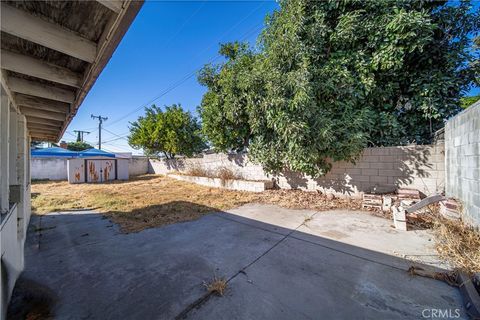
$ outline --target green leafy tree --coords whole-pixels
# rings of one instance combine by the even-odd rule
[[[32,149],[33,148],[37,148],[44,144],[44,142],[42,141],[38,141],[32,140],[30,145]]]
[[[205,148],[205,144],[200,134],[200,126],[197,120],[190,113],[183,110],[180,105],[173,104],[172,106],[166,106],[164,112],[160,108],[154,105],[150,108],[146,108],[146,115],[139,117],[136,122],[131,123],[130,134],[128,138],[130,146],[137,149],[143,148],[144,152],[148,155],[158,155],[162,154],[167,158],[172,158],[176,155],[192,156],[200,152]]]
[[[220,149],[237,148],[240,141],[249,141],[250,157],[272,172],[289,169],[317,176],[325,174],[331,166],[331,161],[354,161],[365,147],[430,142],[434,132],[443,126],[444,120],[458,112],[460,99],[479,79],[478,50],[472,47],[472,38],[479,30],[479,13],[473,10],[468,2],[451,5],[444,2],[380,1],[332,1],[282,0],[280,9],[267,18],[267,26],[260,38],[259,52],[253,55],[246,48],[235,45],[225,46],[233,53],[222,66],[206,66],[199,81],[209,88],[200,108],[205,134]],[[236,130],[224,132],[216,127],[226,120],[232,119]],[[230,98],[231,93],[236,93],[238,97]]]
[[[85,142],[79,141],[75,142],[71,142],[67,143],[67,150],[74,151],[82,151],[84,150],[93,148],[94,147]]]
[[[252,74],[257,56],[249,49],[247,44],[235,42],[221,45],[220,52],[227,61],[221,65],[207,65],[199,72],[198,81],[209,89],[203,98],[198,110],[202,120],[202,131],[217,151],[242,150],[249,145],[251,131],[249,123],[249,115],[248,110],[255,106],[255,88]]]
[[[464,109],[468,108],[470,106],[476,102],[480,100],[480,95],[475,95],[477,96],[469,96],[461,98],[461,107]]]

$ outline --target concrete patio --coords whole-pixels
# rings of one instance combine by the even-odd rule
[[[275,206],[249,204],[226,213],[215,213],[192,222],[180,223],[129,234],[120,233],[118,227],[97,213],[89,211],[64,212],[32,217],[26,247],[26,267],[21,281],[31,281],[46,290],[55,319],[301,319],[334,318],[419,319],[432,309],[459,310],[461,317],[466,318],[458,290],[442,282],[427,278],[410,276],[406,270],[413,264],[408,259],[425,268],[443,267],[436,259],[432,238],[427,231],[397,231],[391,227],[390,221],[361,212],[336,211],[322,212],[283,209]],[[224,297],[208,295],[203,284],[215,276],[228,278],[228,288]],[[16,290],[11,311],[18,309],[21,302],[21,290]]]

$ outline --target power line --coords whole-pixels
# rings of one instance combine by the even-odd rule
[[[114,135],[118,137],[123,137],[129,134],[130,132],[131,131],[122,134],[118,134],[113,132],[109,130],[104,128],[105,131],[109,132],[109,133]]]
[[[163,91],[158,95],[146,103],[143,104],[138,107],[125,115],[108,124],[108,127],[126,118],[132,114],[151,104],[160,98],[164,96],[178,87],[187,81],[195,75],[202,69],[203,67],[198,68],[187,74],[181,79]],[[263,22],[257,24],[244,35],[240,40],[242,41],[249,37],[249,36],[263,27],[263,23]],[[221,55],[217,55],[212,59],[207,62],[207,64],[212,63],[221,57]],[[259,29],[259,25],[262,25],[260,28]]]
[[[106,131],[112,134],[118,138],[116,138],[109,140],[103,142],[106,143],[118,140],[123,139],[127,141],[129,141],[128,140],[127,136],[131,133],[130,132],[123,134],[117,134],[111,131],[104,128],[102,128]]]
[[[175,39],[177,35],[181,32],[188,23],[200,10],[204,6],[206,2],[204,1],[203,1],[200,7],[198,7],[196,11],[188,17],[180,27],[174,34],[174,35],[167,40],[163,47],[163,50],[167,49],[173,39]]]
[[[225,32],[219,37],[216,43],[213,43],[199,52],[193,57],[190,59],[192,60],[211,48],[213,46],[217,44],[227,35],[238,26],[247,19],[254,13],[263,6],[266,2],[261,2],[260,5],[255,8],[250,12],[242,19],[239,21]],[[254,26],[254,27],[258,26],[258,24]]]
[[[118,141],[116,142],[103,142],[104,146],[106,144],[113,146],[116,146],[129,148],[130,146],[123,141]]]
[[[123,139],[127,141],[128,141],[128,139],[125,135],[125,137],[119,137],[109,140],[103,142],[106,143],[107,143],[120,140]]]
[[[172,91],[190,79],[200,71],[203,66],[198,68],[187,74],[182,78],[164,90],[155,97],[147,102],[143,104],[112,122],[110,122],[107,126],[103,126],[105,131],[105,127],[109,127],[117,123],[144,108]],[[240,41],[243,41],[249,37],[250,35],[259,30],[263,27],[263,21],[253,26],[248,32],[244,34]],[[222,35],[220,39],[222,38],[256,11],[263,5],[263,3],[257,7],[253,10],[244,18],[232,27],[226,32]],[[221,57],[221,55],[218,55],[213,58],[207,62],[207,64],[212,63]],[[108,141],[113,141],[121,139],[120,137],[115,139],[110,140]],[[212,44],[205,50],[208,50],[214,44]],[[125,136],[121,138],[126,138],[126,134]],[[115,134],[110,131],[110,133]]]
[[[110,126],[124,119],[142,109],[164,96],[175,89],[179,86],[184,83],[195,75],[198,71],[197,69],[188,74],[178,81],[163,91],[157,96],[146,103],[145,103],[128,113],[114,121],[109,124],[108,126]],[[211,63],[221,57],[219,55],[212,60],[208,63]]]
[[[91,113],[91,118],[94,119],[98,119],[99,122],[98,127],[99,134],[98,137],[98,147],[101,151],[101,134],[103,120],[104,121],[108,120],[108,117],[102,117],[101,115],[95,116],[92,114]]]
[[[129,150],[123,148],[123,149],[119,147],[115,146],[114,147],[124,152],[131,152],[133,151]],[[102,150],[106,150],[105,151],[113,153],[117,152],[119,151],[112,151],[111,149],[107,149],[105,148]]]
[[[66,133],[71,135],[72,136],[76,138],[77,136],[74,134],[68,131],[66,131]]]
[[[91,133],[89,131],[79,130],[72,130],[79,135],[77,137],[77,143],[78,141],[82,142],[84,141],[83,136],[84,138],[84,133],[88,134],[87,135]]]

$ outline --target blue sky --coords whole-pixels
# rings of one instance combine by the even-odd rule
[[[129,122],[137,119],[144,111],[144,106],[152,104],[152,100],[158,97],[153,103],[162,106],[180,102],[185,109],[195,112],[206,89],[198,84],[196,78],[196,71],[209,62],[218,57],[218,43],[239,40],[247,41],[254,44],[258,35],[263,27],[265,15],[279,7],[275,1],[147,1],[141,10],[112,57],[84,101],[77,114],[69,126],[62,140],[75,141],[73,130],[87,130],[92,132],[84,137],[86,141],[96,145],[98,138],[98,122],[90,117],[91,113],[108,117],[102,132],[102,149],[110,151],[140,153],[128,146],[126,138]],[[476,88],[470,93],[479,94],[480,90]]]
[[[117,138],[128,134],[128,122],[136,120],[144,111],[143,106],[163,93],[173,85],[193,74],[180,85],[154,102],[161,106],[180,102],[184,108],[194,112],[199,104],[206,89],[197,83],[195,71],[218,56],[219,43],[244,39],[254,44],[264,24],[264,16],[278,7],[274,1],[244,1],[240,2],[226,1],[147,1],[139,13],[109,62],[84,101],[77,114],[67,129],[62,140],[75,141],[73,130],[86,130],[92,132],[83,138],[89,142],[98,143],[98,122],[90,118],[90,114],[107,116],[102,133],[102,149],[114,151],[135,151],[129,147],[125,138]]]

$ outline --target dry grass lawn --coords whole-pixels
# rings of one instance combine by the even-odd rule
[[[123,232],[136,232],[148,228],[179,222],[197,219],[210,212],[215,211],[227,210],[251,202],[275,204],[290,208],[322,210],[337,208],[360,209],[360,201],[336,199],[332,201],[317,193],[297,191],[271,190],[261,193],[255,193],[206,187],[157,175],[146,175],[133,178],[129,181],[119,181],[103,184],[70,184],[65,181],[58,182],[50,181],[38,181],[32,183],[32,209],[37,215],[55,211],[64,211],[78,209],[94,209],[104,214],[114,222],[120,225]]]
[[[148,228],[197,219],[210,212],[226,210],[251,202],[273,204],[288,208],[317,210],[321,211],[339,208],[360,210],[362,201],[351,199],[328,199],[320,193],[289,190],[270,190],[260,193],[236,191],[207,187],[158,175],[146,175],[133,178],[129,181],[118,181],[102,184],[69,184],[65,181],[58,182],[50,181],[38,181],[32,183],[32,209],[37,215],[55,211],[65,211],[79,209],[93,209],[104,214],[111,220],[120,225],[122,232],[137,232]],[[437,243],[437,250],[442,258],[450,262],[457,268],[471,273],[480,271],[480,235],[477,231],[455,222],[434,219],[438,223],[428,223],[427,228],[434,227]]]

